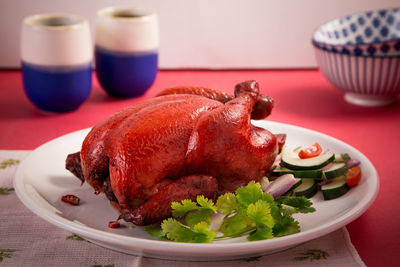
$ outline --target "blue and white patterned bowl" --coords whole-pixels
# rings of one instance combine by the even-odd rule
[[[366,106],[378,106],[388,104],[396,100],[396,96],[400,91],[400,9],[392,8],[359,13],[331,21],[322,25],[313,33],[312,40],[315,50],[317,62],[323,75],[335,86],[345,91],[345,99],[351,103]]]

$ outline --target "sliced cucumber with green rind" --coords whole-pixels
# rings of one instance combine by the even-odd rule
[[[311,178],[303,178],[301,184],[296,188],[293,191],[296,196],[303,196],[307,198],[311,198],[312,197],[317,193],[318,189],[318,188],[317,184],[315,180]]]
[[[273,170],[271,174],[274,176],[280,176],[284,174],[292,174],[297,178],[315,178],[319,179],[322,178],[322,171],[321,169],[311,170],[292,170],[285,167],[279,166]]]
[[[333,179],[340,176],[346,175],[348,170],[345,163],[331,163],[331,165],[330,167],[323,170],[323,177],[328,180]]]
[[[331,180],[332,182],[328,184],[322,185],[321,188],[322,193],[325,200],[329,200],[337,198],[345,194],[349,191],[350,187],[347,185],[346,180],[346,176],[340,176]]]
[[[352,158],[346,153],[342,153],[340,154],[335,154],[335,157],[334,162],[346,162]]]
[[[321,168],[325,166],[334,160],[336,156],[332,152],[328,151],[316,157],[304,159],[299,158],[298,154],[301,149],[301,147],[294,149],[294,150],[287,146],[284,146],[281,153],[282,161],[282,165],[292,170],[313,170]]]

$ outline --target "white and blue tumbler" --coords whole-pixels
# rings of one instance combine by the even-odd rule
[[[88,97],[91,91],[92,79],[92,58],[93,51],[89,26],[87,20],[79,16],[64,14],[45,14],[41,15],[35,15],[25,18],[22,25],[21,48],[21,57],[23,80],[25,92],[31,102],[41,110],[49,112],[67,112],[77,109]]]
[[[135,8],[124,8],[108,7],[98,11],[97,16],[95,40],[95,55],[96,73],[100,84],[107,93],[112,96],[125,98],[141,96],[151,87],[156,77],[158,69],[158,55],[159,39],[157,15],[153,12]]]

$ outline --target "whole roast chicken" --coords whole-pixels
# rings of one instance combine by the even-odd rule
[[[257,81],[246,81],[236,85],[234,96],[206,88],[189,86],[168,88],[162,91],[155,97],[126,108],[107,118],[95,126],[85,138],[80,152],[68,155],[65,167],[79,178],[92,186],[96,193],[104,192],[111,203],[120,213],[120,218],[138,225],[146,225],[154,223],[171,216],[171,202],[186,199],[195,200],[198,194],[213,199],[222,193],[235,190],[253,180],[258,182],[271,167],[279,150],[285,142],[285,134],[275,135],[266,130],[252,125],[250,119],[263,119],[269,115],[273,106],[273,99],[260,93]]]

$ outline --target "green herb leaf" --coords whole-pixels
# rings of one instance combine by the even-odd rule
[[[283,196],[279,197],[275,200],[277,203],[286,205],[295,208],[295,211],[299,213],[307,213],[314,212],[316,208],[310,207],[312,206],[312,202],[310,200],[303,196],[299,197],[289,196]]]
[[[258,227],[256,231],[250,234],[247,238],[248,241],[253,241],[270,239],[274,237],[273,232],[272,234],[272,229],[267,227]]]
[[[228,215],[230,214],[238,208],[238,204],[237,203],[235,194],[231,193],[225,193],[225,194],[220,196],[218,199],[216,203],[217,209],[220,212],[226,215]]]
[[[211,213],[213,213],[213,211],[209,209],[204,209],[189,213],[188,213],[185,219],[185,223],[186,222],[188,226],[193,227],[197,224],[201,222],[204,222],[208,224],[209,225],[211,221],[210,216]]]
[[[173,211],[172,210],[172,215],[175,217],[180,218],[184,216],[185,216],[186,213],[193,210],[196,210],[198,207],[196,203],[189,199],[184,199],[186,200],[182,200],[181,203],[177,202],[172,202],[171,207]]]
[[[263,192],[261,199],[271,204],[275,203],[275,201],[274,197],[267,193]]]
[[[259,183],[255,183],[254,181],[250,181],[246,187],[239,187],[236,191],[236,198],[238,203],[246,207],[251,204],[255,203],[257,201],[262,198],[263,192]]]
[[[201,207],[200,210],[205,209],[209,210],[213,212],[215,212],[217,211],[217,207],[214,204],[212,200],[210,200],[202,195],[198,196],[197,197],[197,202],[200,206]]]
[[[194,242],[201,243],[211,243],[214,238],[215,238],[216,234],[214,230],[209,229],[209,224],[208,224],[204,222],[200,222],[193,227],[193,230],[199,233],[194,241]]]
[[[161,225],[162,230],[166,233],[167,237],[171,240],[179,242],[207,243],[210,243],[214,238],[216,233],[212,230],[208,229],[208,224],[201,222],[195,225],[193,229],[189,227],[184,225],[172,218],[163,221]]]
[[[180,227],[181,225],[178,221],[172,218],[168,218],[161,223],[161,227],[164,232],[165,234],[166,232],[167,237],[170,238],[170,236],[173,231],[176,227]]]
[[[286,205],[284,204],[279,205],[281,206],[282,214],[285,215],[291,215],[297,213],[297,209],[291,206]]]
[[[209,225],[211,221],[210,216],[211,213],[215,213],[217,210],[217,208],[212,201],[201,195],[196,197],[197,204],[191,200],[184,200],[180,202],[182,203],[177,202],[173,202],[171,206],[173,210],[172,213],[174,217],[179,218],[186,216],[185,221],[189,227],[193,227],[195,225],[200,222],[205,222]]]
[[[259,200],[254,204],[250,204],[247,209],[247,213],[248,217],[254,221],[257,226],[265,226],[271,229],[274,225],[274,220],[271,214],[270,204],[263,200]]]
[[[240,207],[234,215],[226,217],[225,218],[221,226],[220,230],[224,235],[224,237],[236,237],[241,235],[254,229],[255,229],[255,225],[254,221],[249,218],[246,213],[246,209],[242,207]]]
[[[158,239],[167,239],[164,232],[163,231],[160,223],[156,223],[156,224],[147,225],[145,228],[146,232],[150,235]]]
[[[275,223],[274,227],[273,228],[273,234],[276,238],[277,237],[288,235],[296,233],[301,231],[300,230],[299,223],[292,218],[291,216],[287,215],[283,215],[280,208],[278,206],[274,206],[272,207],[271,208],[271,214],[274,219]]]

